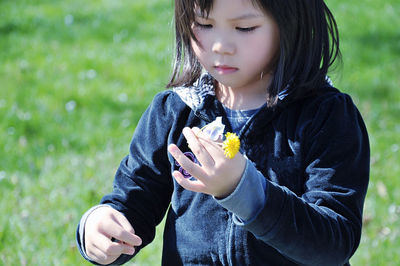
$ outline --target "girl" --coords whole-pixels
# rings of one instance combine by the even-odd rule
[[[123,159],[115,177],[113,190],[83,216],[77,231],[77,242],[82,255],[91,262],[102,264],[122,264],[153,240],[156,226],[168,210],[164,234],[163,265],[347,265],[360,241],[363,205],[369,178],[369,142],[362,118],[348,95],[341,93],[330,85],[326,77],[328,69],[340,54],[337,28],[333,16],[322,0],[301,1],[297,0],[175,0],[176,56],[174,71],[168,87],[172,89],[159,93],[142,116],[132,139],[129,155]],[[198,129],[214,120],[220,116],[227,132],[235,132],[240,138],[240,151],[231,159],[226,157],[220,144]]]

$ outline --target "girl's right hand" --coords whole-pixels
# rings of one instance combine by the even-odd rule
[[[136,235],[134,229],[124,215],[111,207],[107,206],[100,207],[92,212],[87,218],[85,226],[85,250],[90,259],[100,264],[109,264],[113,262],[122,254],[134,255],[135,247],[141,245],[142,241],[140,237]]]

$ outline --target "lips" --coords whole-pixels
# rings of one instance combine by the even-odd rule
[[[238,68],[226,65],[218,65],[214,66],[215,70],[220,74],[228,74],[233,73],[239,70],[238,69]]]

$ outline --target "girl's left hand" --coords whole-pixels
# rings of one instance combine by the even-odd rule
[[[201,166],[195,163],[185,156],[181,150],[174,144],[168,145],[168,150],[183,169],[193,176],[196,180],[186,178],[178,171],[174,171],[173,175],[177,182],[184,188],[195,192],[199,192],[222,198],[227,196],[234,191],[240,180],[246,165],[246,158],[239,152],[231,159],[225,157],[223,149],[218,143],[214,142],[207,137],[197,128],[184,128],[183,133],[187,141],[189,146],[199,162]]]

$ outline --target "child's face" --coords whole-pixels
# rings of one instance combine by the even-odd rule
[[[279,48],[279,32],[278,27],[273,18],[254,6],[250,0],[214,0],[213,6],[209,14],[209,18],[201,17],[200,10],[195,10],[196,14],[195,22],[192,27],[194,33],[199,42],[199,45],[192,39],[192,47],[198,59],[205,69],[219,82],[226,86],[237,88],[252,86],[266,86],[272,77],[271,73]],[[264,76],[263,81],[259,79]]]

